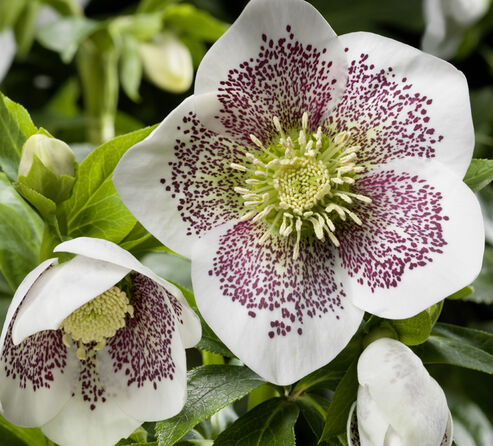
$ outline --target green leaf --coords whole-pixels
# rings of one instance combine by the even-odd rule
[[[120,78],[123,90],[135,102],[140,101],[139,88],[142,78],[143,69],[142,62],[139,52],[138,42],[133,36],[124,36],[122,40],[123,44],[122,44],[120,64]]]
[[[27,56],[31,48],[34,38],[40,3],[38,0],[30,0],[26,5],[18,19],[14,27],[17,45],[17,56],[22,59]]]
[[[130,252],[135,255],[151,250],[158,248],[163,247],[160,241],[153,236],[138,222],[136,222],[133,228],[121,242],[120,245],[122,248]]]
[[[295,402],[300,407],[302,414],[317,438],[321,436],[325,425],[327,412],[331,402],[326,398],[320,395],[313,393],[304,393],[301,397],[297,398]]]
[[[18,104],[12,101],[0,92],[0,166],[10,179],[15,180],[17,177],[18,166],[20,161],[23,146],[28,137],[38,132],[32,121],[28,113],[20,104]]]
[[[338,354],[329,364],[313,372],[300,380],[295,387],[293,393],[294,397],[303,393],[309,390],[320,389],[330,389],[334,390],[346,373],[349,367],[355,359],[359,356],[363,349],[362,341],[364,336],[362,332],[355,334],[343,351]]]
[[[53,23],[40,28],[37,36],[40,43],[47,48],[59,53],[62,59],[65,63],[69,63],[73,58],[81,42],[96,31],[101,26],[98,22],[82,17],[65,17]]]
[[[170,5],[165,11],[163,15],[165,26],[175,27],[196,38],[210,42],[214,42],[228,29],[228,25],[216,19],[207,12],[200,10],[189,4]]]
[[[454,300],[460,300],[470,295],[475,291],[474,287],[470,286],[467,286],[447,297],[447,299]]]
[[[111,33],[115,35],[119,35],[123,37],[128,37],[136,39],[140,41],[145,41],[150,39],[162,29],[162,21],[161,14],[157,13],[149,14],[151,13],[141,14],[143,13],[118,17],[111,22],[110,27]]]
[[[26,4],[28,0],[17,0],[15,1],[0,1],[0,31],[2,31],[6,28],[14,25],[18,19]]]
[[[139,13],[145,13],[161,11],[171,4],[176,3],[180,0],[141,0],[138,6],[137,11]]]
[[[464,178],[464,182],[470,187],[473,192],[478,192],[490,183],[493,179],[493,160],[487,159],[472,159],[471,163],[468,169]]]
[[[253,409],[241,417],[219,435],[214,442],[214,446],[284,446],[295,445],[295,441],[294,426],[297,420],[299,413],[299,408],[294,404],[282,399],[271,399]]]
[[[39,253],[43,228],[44,224],[39,217],[19,195],[12,186],[4,173],[0,173],[0,269],[12,290],[16,289],[27,273],[37,266],[39,262]]]
[[[493,424],[479,406],[465,396],[462,396],[455,400],[451,408],[454,424],[454,436],[459,445],[483,446],[493,444]]]
[[[124,239],[134,226],[136,220],[120,199],[112,182],[112,175],[115,167],[122,156],[129,148],[149,135],[154,127],[149,127],[118,137],[104,144],[96,149],[80,164],[71,198],[63,203],[67,219],[67,235],[74,237],[84,236],[102,238],[117,243]]]
[[[40,429],[36,428],[22,428],[12,424],[0,416],[0,446],[15,446],[19,445],[36,446],[46,446],[47,443],[46,439]]]
[[[390,323],[397,333],[399,341],[407,345],[417,345],[426,341],[431,333],[432,323],[430,313],[426,310],[413,317],[405,319],[389,321]]]
[[[208,418],[221,409],[246,395],[251,391],[264,383],[262,379],[246,367],[223,365],[205,365],[188,372],[188,397],[184,409],[174,417],[156,424],[156,433],[159,445],[164,446],[173,445],[191,429],[201,421]]]
[[[346,431],[347,422],[351,406],[356,401],[358,388],[357,371],[357,359],[356,357],[349,367],[346,373],[338,385],[336,389],[329,407],[326,418],[326,423],[320,440],[329,440],[333,437]]]
[[[431,335],[425,343],[414,348],[415,353],[419,356],[425,364],[446,364],[453,365],[479,371],[493,375],[493,334],[486,332],[448,324],[439,323],[435,325]]]

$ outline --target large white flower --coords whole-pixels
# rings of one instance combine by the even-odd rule
[[[476,198],[461,180],[471,160],[474,138],[466,80],[452,65],[406,45],[369,33],[353,33],[338,37],[314,8],[302,0],[253,0],[225,35],[217,41],[202,61],[196,77],[195,93],[170,114],[152,134],[125,154],[114,174],[114,183],[124,202],[145,227],[172,250],[192,258],[192,280],[199,309],[210,326],[240,359],[263,377],[278,384],[289,384],[331,360],[345,345],[358,328],[365,310],[383,317],[406,319],[471,282],[480,270],[484,245],[482,218]]]
[[[78,238],[58,245],[55,251],[77,254],[71,260],[58,265],[56,259],[48,259],[26,276],[16,292],[8,312],[0,341],[0,400],[5,418],[20,426],[40,426],[48,437],[63,446],[110,446],[133,431],[144,421],[156,421],[173,416],[181,410],[186,398],[186,367],[185,348],[195,345],[201,337],[200,322],[175,286],[157,276],[126,251],[114,244],[100,239]]]
[[[452,442],[452,420],[444,392],[424,367],[421,361],[409,348],[397,341],[385,337],[370,344],[361,355],[358,362],[358,377],[359,385],[357,401],[353,406],[348,421],[348,442],[350,446],[450,446]]]
[[[424,0],[423,6],[426,23],[426,27],[422,42],[422,47],[424,51],[446,59],[453,57],[462,40],[464,31],[469,27],[482,18],[489,8],[490,0]]]

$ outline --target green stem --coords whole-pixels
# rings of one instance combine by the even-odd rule
[[[102,36],[99,40],[95,37],[84,42],[80,47],[77,58],[79,72],[83,88],[84,103],[87,121],[87,136],[89,141],[95,145],[99,145],[114,137],[115,133],[115,118],[117,109],[118,93],[118,54],[112,45]]]
[[[217,364],[223,364],[225,363],[224,358],[223,356],[218,354],[209,352],[203,350],[201,351],[203,363],[204,365]]]
[[[248,396],[248,410],[250,410],[263,402],[276,397],[279,397],[281,394],[276,387],[272,385],[267,383],[262,385],[251,392]]]

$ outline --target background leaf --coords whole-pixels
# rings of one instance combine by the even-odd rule
[[[295,446],[294,426],[297,420],[299,413],[299,409],[295,404],[282,399],[275,399],[269,400],[243,415],[221,434],[217,438],[214,443],[215,446]]]
[[[64,203],[67,219],[66,234],[72,237],[86,236],[103,238],[117,243],[124,239],[136,224],[136,220],[120,199],[112,182],[112,175],[115,167],[122,156],[129,148],[149,135],[154,127],[148,127],[116,138],[95,149],[79,166],[76,182],[73,189],[72,197]]]
[[[464,182],[470,187],[473,192],[478,192],[490,183],[493,179],[493,160],[485,159],[473,159],[468,169],[464,178]]]

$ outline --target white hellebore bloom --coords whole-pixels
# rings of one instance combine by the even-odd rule
[[[352,33],[337,37],[323,17],[309,4],[301,0],[252,0],[229,30],[215,44],[203,59],[196,76],[195,93],[172,112],[148,138],[131,148],[121,160],[112,179],[126,206],[152,234],[173,250],[192,259],[192,280],[198,307],[206,322],[241,360],[265,379],[285,386],[332,360],[345,346],[360,325],[364,311],[392,319],[411,317],[470,283],[480,271],[484,246],[482,218],[476,197],[462,181],[472,156],[474,137],[466,79],[454,66],[406,45],[371,33]]]
[[[158,87],[164,90],[176,93],[182,93],[189,89],[193,80],[193,66],[192,57],[187,47],[171,32],[165,32],[154,37],[152,41],[147,42],[140,45],[140,52],[145,72],[149,79]]]
[[[134,431],[143,421],[156,421],[174,416],[182,409],[186,398],[186,366],[185,349],[196,344],[201,336],[200,322],[176,287],[157,276],[129,253],[111,242],[90,238],[78,238],[58,245],[55,251],[76,254],[71,260],[58,265],[56,259],[48,259],[26,276],[16,292],[8,312],[0,341],[0,399],[4,417],[14,424],[28,427],[39,426],[49,438],[62,446],[111,446]]]
[[[422,47],[424,51],[442,58],[447,59],[453,57],[462,39],[464,31],[482,18],[488,10],[491,0],[424,0],[423,8],[426,22],[426,26],[422,41]]]
[[[353,406],[348,421],[348,446],[450,446],[452,442],[452,420],[444,392],[435,380],[431,377],[419,358],[405,345],[393,339],[381,338],[370,344],[359,358],[357,369],[359,385],[357,400]]]

